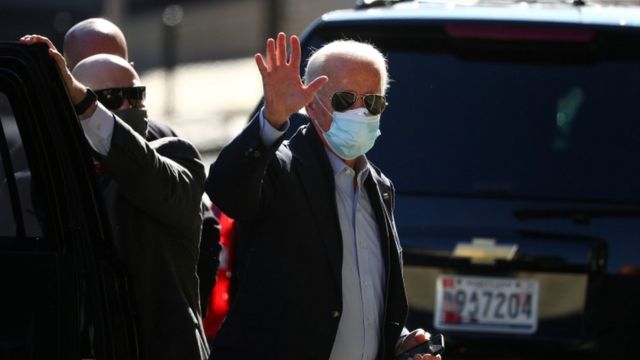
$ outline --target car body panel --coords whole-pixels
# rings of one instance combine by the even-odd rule
[[[537,3],[504,1],[503,3],[474,1],[470,2],[448,1],[430,2],[401,2],[391,8],[374,8],[360,11],[348,10],[338,10],[325,14],[321,18],[322,23],[360,21],[389,21],[398,20],[443,21],[464,20],[500,22],[531,22],[620,26],[640,26],[640,10],[635,6],[614,6],[596,3],[583,6],[574,6],[569,3],[557,2],[543,2]]]
[[[381,119],[381,136],[367,156],[393,181],[396,189],[395,219],[404,254],[406,286],[410,308],[408,327],[444,333],[447,340],[446,358],[537,358],[551,355],[572,358],[634,358],[640,356],[634,340],[640,335],[640,241],[640,196],[634,159],[638,155],[633,94],[640,93],[636,86],[640,61],[640,6],[601,4],[574,5],[565,3],[451,2],[424,1],[331,12],[320,17],[302,35],[303,61],[325,42],[344,37],[374,43],[388,58],[391,81],[387,109]],[[527,279],[538,283],[537,328],[527,332],[461,330],[458,326],[438,328],[435,313],[438,280],[450,278]],[[491,126],[492,117],[503,119]]]
[[[138,359],[136,330],[127,283],[126,274],[111,242],[104,210],[94,171],[89,148],[55,63],[44,45],[29,46],[15,43],[0,43],[0,117],[2,128],[0,135],[0,148],[2,175],[0,193],[0,281],[4,286],[0,304],[0,357],[10,359],[94,359]]]

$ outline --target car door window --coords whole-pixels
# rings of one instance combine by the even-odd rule
[[[42,198],[38,196],[37,187],[33,181],[32,176],[13,111],[6,95],[0,91],[0,119],[2,128],[0,133],[2,136],[0,154],[0,202],[0,236],[16,237],[39,237],[43,236],[41,223],[42,219],[40,212]]]

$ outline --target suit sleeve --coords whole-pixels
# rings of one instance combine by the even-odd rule
[[[151,142],[148,142],[122,121],[116,118],[110,151],[103,161],[104,169],[118,184],[120,191],[132,204],[173,227],[192,227],[196,218],[201,222],[200,211],[205,175],[204,168],[197,150],[187,141],[177,138],[165,138]]]
[[[205,185],[205,190],[213,202],[228,216],[236,219],[249,218],[255,216],[263,205],[268,202],[274,192],[273,185],[278,182],[273,180],[274,171],[267,171],[270,165],[276,165],[272,160],[284,137],[279,138],[276,143],[268,147],[262,142],[260,132],[260,118],[258,113],[242,132],[227,145],[223,149],[216,160],[211,166]]]

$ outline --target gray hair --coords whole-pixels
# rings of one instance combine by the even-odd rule
[[[388,87],[389,80],[386,57],[376,48],[370,44],[353,40],[336,40],[325,45],[313,52],[308,61],[305,70],[304,81],[306,85],[319,76],[323,75],[323,67],[327,58],[336,55],[344,56],[355,59],[371,61],[380,74],[381,78],[381,88],[383,95]]]

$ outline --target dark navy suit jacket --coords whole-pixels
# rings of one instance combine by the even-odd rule
[[[261,143],[259,119],[257,115],[238,137],[224,148],[211,169],[204,188],[215,204],[225,213],[237,220],[237,242],[243,244],[245,259],[238,272],[240,282],[234,302],[226,319],[213,342],[211,359],[329,359],[342,310],[342,242],[335,200],[333,173],[323,145],[313,126],[302,126],[291,139],[268,148]],[[392,214],[394,192],[390,181],[376,170],[364,182],[378,221],[386,270],[385,299],[378,359],[391,359],[406,318],[407,306],[402,277],[401,251]]]

